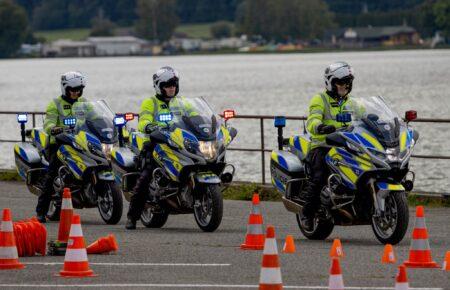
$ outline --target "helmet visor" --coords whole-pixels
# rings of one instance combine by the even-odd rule
[[[171,79],[166,82],[162,82],[161,85],[162,88],[175,87],[179,86],[178,85],[178,80],[177,78],[173,78]]]
[[[346,77],[339,79],[334,80],[334,83],[337,85],[342,86],[347,85],[351,85],[353,80],[353,76],[349,76],[347,77]]]

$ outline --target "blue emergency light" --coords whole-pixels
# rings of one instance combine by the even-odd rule
[[[63,119],[63,124],[66,126],[70,127],[74,127],[76,124],[77,119],[74,117],[71,117]]]
[[[285,127],[286,125],[286,117],[282,116],[276,116],[274,120],[274,126],[277,127]]]
[[[158,117],[158,121],[161,122],[168,122],[172,121],[173,117],[172,113],[168,113],[166,114],[159,114]]]
[[[346,123],[350,123],[352,120],[352,115],[349,113],[340,113],[336,115],[336,120],[337,122]]]
[[[28,120],[27,113],[21,113],[17,114],[17,119],[18,123],[24,124],[27,123]]]
[[[114,122],[115,126],[121,126],[125,125],[126,121],[124,116],[117,116],[114,118]]]

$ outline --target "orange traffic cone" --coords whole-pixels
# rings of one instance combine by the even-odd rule
[[[9,208],[3,209],[2,221],[0,227],[0,270],[9,269],[20,269],[25,268],[23,264],[19,263],[18,258],[18,253],[16,245],[15,240],[13,229],[13,225],[11,216],[11,212]]]
[[[406,268],[404,265],[402,265],[398,267],[398,272],[396,276],[395,290],[408,290],[409,288],[409,284],[407,279]]]
[[[273,226],[268,226],[265,241],[263,253],[262,266],[260,274],[260,278],[259,287],[260,290],[277,290],[283,288],[282,281],[277,245],[275,237],[275,231]]]
[[[437,263],[432,260],[431,252],[428,239],[428,234],[426,226],[424,214],[424,210],[423,206],[416,206],[416,213],[415,226],[413,231],[412,238],[409,255],[409,260],[403,263],[406,267],[421,268],[438,268],[440,267]]]
[[[93,272],[89,267],[89,264],[86,251],[85,244],[80,221],[80,215],[74,214],[72,218],[71,227],[69,236],[68,245],[65,255],[63,270],[60,271],[60,276],[67,277],[89,277],[96,276]]]
[[[241,245],[241,249],[250,250],[262,250],[264,246],[264,238],[263,229],[262,224],[263,226],[263,220],[261,212],[259,206],[259,195],[256,193],[254,193],[252,199],[252,209],[250,215],[249,215],[247,231],[245,242]]]
[[[334,258],[334,257],[338,258],[342,258],[344,257],[344,253],[342,247],[342,245],[340,239],[334,239],[331,250],[330,251],[330,257]]]
[[[396,262],[396,258],[394,253],[393,246],[390,244],[386,244],[384,250],[383,256],[382,257],[381,262],[385,264],[389,264],[389,263],[393,264]]]
[[[330,269],[329,284],[329,290],[342,290],[344,289],[343,278],[339,260],[338,258],[332,258],[332,261]]]
[[[450,271],[450,251],[447,251],[445,257],[445,259],[443,263],[443,268],[441,268],[445,271]]]
[[[45,226],[38,221],[36,217],[33,217],[31,220],[33,223],[36,229],[36,236],[38,241],[37,244],[37,252],[39,252],[43,257],[46,253],[46,246],[47,232]]]
[[[88,254],[100,254],[107,253],[113,251],[115,252],[118,251],[118,244],[114,236],[114,235],[111,234],[106,237],[102,237],[88,246],[86,250]]]
[[[292,236],[293,235],[287,235],[286,238],[285,243],[283,249],[283,253],[295,253],[296,250],[294,240]]]
[[[69,236],[69,232],[70,230],[72,217],[73,213],[73,209],[70,189],[68,188],[64,188],[63,195],[62,203],[61,205],[60,220],[58,233],[58,237],[57,241],[61,242],[62,243],[67,243]]]

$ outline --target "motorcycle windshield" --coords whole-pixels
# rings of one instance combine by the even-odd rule
[[[352,118],[355,125],[360,125],[364,127],[376,136],[381,143],[387,147],[395,147],[399,144],[400,127],[405,124],[401,117],[387,105],[383,97],[379,96],[366,98],[353,98]]]
[[[213,111],[206,101],[202,98],[177,98],[178,105],[171,107],[172,120],[167,123],[172,128],[179,128],[190,132],[196,136],[199,141],[208,141],[215,140],[216,136],[221,124],[221,119],[215,115]]]
[[[104,100],[99,101],[76,102],[72,108],[73,113],[77,120],[75,128],[75,133],[77,134],[81,131],[87,132],[97,137],[101,143],[112,144],[118,142],[118,133],[114,125],[114,114]]]

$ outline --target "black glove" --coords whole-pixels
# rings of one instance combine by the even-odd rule
[[[148,134],[150,134],[157,129],[157,125],[151,124],[147,124],[149,125],[146,125],[145,129],[145,133]]]
[[[317,132],[320,134],[328,134],[332,133],[336,131],[336,127],[332,125],[328,125],[320,124],[317,128]]]
[[[62,131],[64,130],[63,127],[58,127],[56,126],[52,128],[50,132],[52,136],[53,135],[57,135],[64,132]]]

